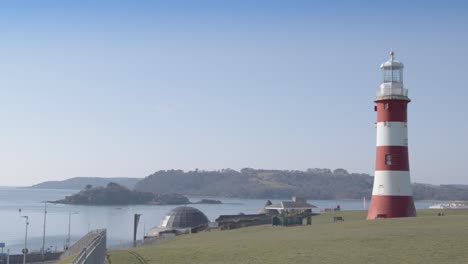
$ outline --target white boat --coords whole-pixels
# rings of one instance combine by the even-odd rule
[[[429,205],[429,209],[443,209],[447,208],[445,206],[445,204],[434,204],[430,206]]]
[[[447,202],[445,203],[434,204],[429,207],[429,209],[468,209],[468,201],[455,201],[451,202]]]

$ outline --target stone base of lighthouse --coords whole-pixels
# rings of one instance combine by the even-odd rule
[[[412,217],[416,216],[416,210],[414,205],[413,196],[400,196],[378,195],[372,195],[371,202],[368,213],[367,220],[372,220],[378,218],[384,218],[407,217]]]

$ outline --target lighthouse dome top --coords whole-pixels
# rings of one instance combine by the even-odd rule
[[[394,68],[392,69],[398,68],[402,68],[405,66],[399,61],[394,59],[394,53],[392,50],[390,53],[390,59],[387,61],[381,64],[380,68],[383,69],[389,69]]]
[[[394,58],[394,53],[393,50],[390,54],[390,60],[389,60],[381,65],[382,78],[382,82],[379,89],[377,93],[377,100],[396,99],[401,100],[405,100],[409,101],[408,94],[408,90],[404,88],[403,81],[403,64]]]

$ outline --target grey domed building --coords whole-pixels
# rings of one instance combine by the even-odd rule
[[[166,216],[161,223],[161,227],[166,228],[193,228],[198,227],[204,225],[208,225],[209,221],[207,217],[204,213],[197,209],[192,207],[184,206],[183,206],[172,209]]]
[[[198,209],[193,207],[185,206],[180,206],[182,207],[177,207],[170,211],[163,219],[160,226],[152,228],[146,235],[145,238],[155,237],[163,234],[172,233],[177,235],[182,234],[196,232],[204,230],[208,227],[209,220],[205,214]]]

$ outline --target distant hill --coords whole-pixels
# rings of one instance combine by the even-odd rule
[[[294,195],[301,196],[311,199],[360,199],[364,197],[370,198],[373,184],[373,177],[367,174],[355,173],[350,173],[343,169],[337,169],[333,171],[329,169],[309,169],[305,171],[293,170],[268,170],[245,168],[239,171],[228,169],[213,171],[205,171],[197,170],[193,171],[171,170],[159,171],[145,178],[113,178],[79,177],[61,181],[52,181],[36,184],[31,188],[66,189],[82,190],[88,185],[95,187],[104,187],[113,182],[132,190],[164,194],[179,193],[177,194],[223,197],[254,198],[266,198],[270,199],[281,198],[290,198]],[[468,200],[468,185],[457,184],[445,185],[435,185],[419,183],[412,183],[414,199],[419,200]]]
[[[240,171],[229,169],[217,171],[189,171],[175,170],[159,171],[145,178],[135,186],[135,190],[150,192],[171,192],[189,195],[199,195],[248,198],[290,198],[294,195],[314,199],[360,199],[365,196],[369,197],[371,193],[373,178],[366,174],[349,173],[343,169],[332,171],[328,169],[310,169],[306,171],[262,170],[245,168]]]
[[[311,199],[360,199],[364,197],[370,198],[373,184],[373,177],[367,174],[349,173],[343,169],[337,169],[333,171],[329,169],[309,169],[305,171],[291,170],[266,170],[246,168],[239,171],[227,169],[216,171],[201,171],[197,170],[185,172],[181,170],[173,170],[159,171],[143,179],[136,184],[135,189],[141,191],[163,193],[178,193],[188,195],[197,195],[227,197],[254,198],[289,198],[294,195],[301,196]],[[432,185],[415,183],[412,187],[415,200],[468,200],[468,185]]]
[[[133,189],[137,182],[141,180],[141,178],[111,178],[89,177],[76,177],[65,180],[61,181],[48,181],[44,182],[31,186],[32,188],[51,189],[74,189],[79,190],[84,189],[86,185],[91,185],[94,187],[102,187],[106,186],[111,182],[116,183],[129,189]]]

